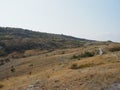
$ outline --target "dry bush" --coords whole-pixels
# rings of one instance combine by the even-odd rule
[[[77,63],[73,63],[75,64],[72,64],[70,68],[73,69],[79,69],[79,65],[78,67]]]
[[[71,69],[78,69],[90,67],[94,66],[95,64],[92,63],[88,64],[78,65],[75,63],[71,65]]]
[[[80,58],[82,58],[91,57],[95,55],[95,53],[91,52],[85,52],[79,55],[73,55],[71,59],[76,59],[80,60]]]
[[[71,59],[76,59],[80,57],[76,55],[73,55]]]
[[[94,53],[92,52],[84,52],[84,53],[79,56],[84,58],[85,57],[90,57],[94,56]]]
[[[117,46],[115,47],[109,48],[109,51],[113,52],[118,51],[120,51],[120,45],[118,48]]]
[[[91,63],[89,64],[80,65],[79,68],[84,68],[96,66],[95,65],[94,63]]]
[[[97,63],[99,64],[92,63],[88,63],[80,65],[79,65],[76,63],[75,63],[71,65],[71,69],[80,69],[85,68],[92,67],[100,65],[104,64],[102,63]]]

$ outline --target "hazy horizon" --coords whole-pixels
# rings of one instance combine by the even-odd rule
[[[84,38],[88,39],[104,41],[109,40],[116,41],[120,42],[120,37],[119,39],[120,33],[120,1],[118,0],[18,0],[11,0],[13,1],[7,0],[1,0],[0,3],[0,12],[1,10],[0,19],[0,26],[5,27],[14,27],[28,29],[36,31],[51,33],[59,34],[63,34],[73,36],[80,38]]]

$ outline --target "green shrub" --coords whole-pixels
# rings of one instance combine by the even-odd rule
[[[94,53],[90,52],[86,52],[82,54],[81,53],[80,57],[90,57],[94,56]]]
[[[79,55],[73,55],[71,59],[76,59],[80,60],[81,58],[90,57],[94,56],[94,53],[90,52],[85,52]]]

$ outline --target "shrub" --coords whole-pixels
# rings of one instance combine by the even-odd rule
[[[94,53],[90,52],[85,52],[79,55],[74,55],[73,54],[72,59],[76,59],[80,60],[81,58],[90,57],[94,56]]]
[[[86,52],[82,54],[81,53],[80,57],[90,57],[94,56],[94,53],[90,52]]]
[[[15,70],[14,66],[11,66],[11,72],[15,72]]]
[[[73,55],[71,59],[76,59],[80,56],[75,55]]]
[[[97,63],[99,64],[90,63],[79,65],[78,66],[75,62],[73,65],[72,63],[71,69],[81,69],[91,67],[101,65],[105,63]]]
[[[0,83],[0,88],[3,88],[5,86],[1,84]]]
[[[113,47],[108,50],[112,52],[119,51],[120,51],[120,47]]]
[[[0,66],[5,64],[4,61],[5,60],[0,60]]]
[[[27,74],[31,75],[33,73],[31,71]]]
[[[90,67],[94,66],[94,64],[86,64],[78,66],[75,62],[73,65],[72,63],[71,69],[77,69]]]
[[[62,54],[65,54],[65,51],[62,51]]]
[[[71,65],[71,69],[78,69],[79,68],[77,64],[78,63],[75,63]]]

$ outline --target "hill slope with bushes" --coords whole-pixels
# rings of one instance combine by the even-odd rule
[[[77,38],[70,36],[63,35],[57,34],[44,33],[32,31],[30,30],[19,28],[2,27],[0,27],[0,53],[1,51],[0,56],[6,55],[10,53],[15,51],[20,52],[22,52],[26,50],[37,49],[43,50],[46,49],[46,50],[53,49],[57,49],[72,48],[79,47],[83,46],[86,42],[94,42],[91,40]]]

